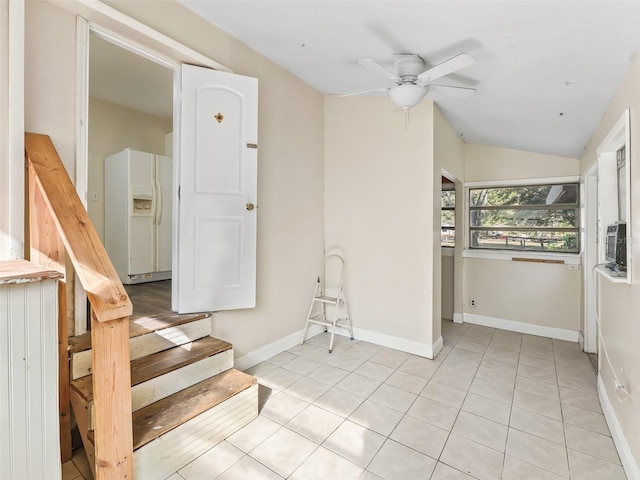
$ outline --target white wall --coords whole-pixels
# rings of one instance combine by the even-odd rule
[[[631,168],[631,203],[632,239],[633,284],[614,284],[600,277],[598,282],[599,294],[599,324],[601,331],[600,341],[604,343],[610,360],[620,381],[632,394],[632,398],[621,403],[616,397],[613,372],[600,346],[600,368],[605,391],[613,407],[614,413],[630,448],[635,469],[635,474],[638,475],[637,465],[640,460],[640,398],[638,394],[640,387],[640,325],[638,321],[640,309],[640,130],[640,58],[636,58],[620,87],[590,140],[580,161],[582,174],[586,172],[597,162],[596,149],[626,108],[631,108],[631,154],[629,159]]]
[[[236,73],[259,78],[258,222],[257,271],[257,308],[214,314],[214,336],[234,344],[236,355],[240,356],[302,329],[316,274],[323,252],[323,97],[300,80],[199,17],[175,1],[161,2],[110,2],[114,7],[233,69]],[[27,2],[26,97],[26,128],[50,135],[73,180],[74,166],[75,15],[48,2]],[[66,8],[74,8],[74,4],[64,4]]]
[[[581,301],[581,270],[568,270],[567,265],[513,262],[510,254],[501,260],[464,258],[464,313],[523,323],[562,329],[576,332],[580,330]],[[573,158],[559,157],[475,144],[465,144],[465,181],[469,182],[511,180],[552,178],[579,175],[579,161]],[[475,298],[478,305],[474,308],[469,305],[469,298]]]
[[[433,103],[425,101],[411,110],[410,124],[405,132],[403,113],[393,106],[387,98],[325,96],[325,238],[327,251],[338,250],[344,253],[347,266],[346,289],[354,327],[420,344],[426,353],[437,338],[432,337],[432,314],[434,297],[440,293],[433,286],[433,193],[434,176],[432,131],[433,127]]]
[[[104,241],[104,159],[108,156],[127,148],[164,155],[165,151],[165,135],[172,131],[173,119],[166,119],[135,110],[97,98],[89,97],[89,122],[88,161],[89,159],[87,208],[91,219],[101,240]],[[92,194],[97,195],[97,200],[92,200]]]

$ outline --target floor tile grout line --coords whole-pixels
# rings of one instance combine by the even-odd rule
[[[408,414],[409,411],[430,383],[438,383],[432,379],[438,372],[446,369],[445,361],[449,358],[454,358],[463,361],[470,362],[470,359],[460,357],[455,354],[451,355],[458,346],[461,349],[466,349],[459,344],[469,332],[469,328],[467,328],[462,335],[455,335],[455,341],[450,343],[445,344],[444,355],[438,363],[434,371],[427,377],[416,375],[426,382],[418,394],[408,390],[401,386],[392,385],[387,383],[390,377],[398,372],[402,372],[410,375],[414,374],[407,372],[403,372],[400,368],[413,356],[409,355],[401,362],[392,368],[385,364],[372,361],[372,358],[377,352],[367,358],[360,356],[351,356],[351,358],[360,362],[357,366],[349,370],[326,363],[326,360],[319,361],[314,359],[308,359],[318,364],[315,368],[303,374],[286,368],[287,363],[290,363],[300,358],[308,358],[303,355],[293,352],[288,352],[295,357],[280,365],[274,364],[274,369],[281,368],[300,376],[300,378],[291,384],[281,390],[271,389],[276,391],[276,395],[283,392],[292,385],[304,378],[311,379],[310,375],[323,366],[330,366],[333,368],[337,368],[346,372],[346,376],[355,373],[370,380],[377,382],[377,387],[373,392],[363,397],[361,402],[354,409],[350,414],[345,417],[341,416],[341,422],[325,438],[325,440],[354,413],[363,403],[368,401],[375,392],[383,385],[387,385],[391,387],[396,388],[404,392],[415,396],[408,408],[403,412],[398,412],[402,415],[401,419],[407,416],[412,416]],[[560,421],[562,425],[563,431],[564,448],[567,465],[571,473],[571,465],[568,458],[568,454],[569,450],[573,451],[575,449],[570,449],[567,444],[566,429],[567,425],[574,425],[565,422],[565,410],[564,406],[598,415],[602,415],[602,413],[588,408],[582,408],[582,406],[571,405],[571,403],[563,402],[560,393],[560,388],[564,391],[574,392],[579,395],[583,395],[588,398],[598,398],[593,393],[573,388],[569,386],[560,385],[559,374],[562,365],[563,370],[579,369],[583,366],[571,360],[573,354],[569,350],[563,358],[566,361],[558,362],[558,355],[563,344],[558,343],[551,341],[551,348],[550,352],[553,356],[553,363],[556,382],[554,383],[543,380],[528,377],[520,374],[520,366],[525,364],[521,364],[522,355],[525,354],[522,347],[526,345],[526,339],[530,337],[526,335],[520,335],[520,349],[517,353],[516,372],[514,373],[515,379],[512,389],[515,395],[518,378],[521,378],[555,385],[557,392],[557,399],[560,406]],[[443,452],[459,419],[462,408],[470,393],[474,381],[479,378],[477,375],[480,367],[485,359],[490,357],[497,358],[501,355],[494,355],[487,353],[491,348],[511,352],[514,350],[501,348],[501,345],[492,344],[492,342],[500,331],[499,329],[492,329],[492,333],[489,338],[488,343],[484,344],[484,340],[477,345],[484,345],[484,349],[478,363],[474,360],[472,361],[476,364],[470,384],[464,390],[460,388],[445,384],[446,387],[457,389],[465,392],[460,408],[457,408],[457,413],[451,427],[448,431],[447,437],[440,452],[436,460],[436,467],[438,462],[445,463],[440,460]],[[368,377],[355,371],[367,362],[371,362],[384,367],[391,368],[391,372],[384,378],[376,378]],[[509,410],[509,416],[507,428],[507,435],[505,441],[505,451],[501,452],[503,455],[502,468],[501,472],[503,472],[506,464],[507,451],[507,447],[511,430],[517,430],[540,439],[548,441],[547,439],[513,427],[511,425],[512,418],[515,406],[513,394]],[[389,440],[396,441],[390,438],[396,429],[399,422],[388,435],[382,435],[384,440],[365,467],[359,467],[366,470],[377,456],[385,442]],[[292,420],[304,410],[303,410],[282,424],[278,422],[278,428],[257,445],[253,447],[252,451],[269,438],[283,428],[293,431],[288,425]],[[301,463],[294,469],[291,475],[306,462],[311,455],[313,455],[324,442],[318,443],[310,439],[315,446],[309,455],[303,459]],[[587,452],[582,452],[579,450],[575,450],[583,455],[605,462],[612,465],[620,465],[599,456],[592,455]],[[292,395],[295,398],[308,404],[305,409],[312,405],[318,408],[324,408],[315,404],[319,397],[311,401]],[[274,471],[250,455],[251,452],[242,452],[243,456],[238,461],[248,456],[270,470]],[[610,435],[606,435],[592,428],[587,428],[586,430],[595,434],[611,438]],[[328,387],[327,391],[335,388],[338,383],[330,384],[323,382],[319,382]],[[534,342],[528,346],[545,350],[540,345],[536,346]],[[425,454],[401,443],[399,443],[407,448],[425,455]],[[528,367],[535,368],[542,371],[537,365],[528,365]],[[183,478],[179,472],[174,472],[181,478]],[[356,346],[358,342],[348,347],[350,348]],[[344,350],[340,352],[348,356]],[[347,458],[337,453],[341,458]],[[369,428],[364,425],[360,425],[364,428]],[[491,383],[501,383],[497,382],[488,381]],[[576,428],[584,428],[577,425]],[[473,440],[469,439],[467,440],[477,443]],[[268,358],[265,362],[270,363]],[[535,414],[540,414],[533,411],[531,412]],[[467,350],[468,351],[475,352],[475,350]],[[373,399],[372,403],[377,403]],[[451,406],[445,403],[443,405]],[[469,337],[467,340],[472,341]],[[342,388],[337,387],[340,391]],[[543,470],[548,471],[545,467]],[[490,399],[492,397],[484,397]],[[433,476],[434,469],[431,474]],[[539,468],[536,465],[530,464]],[[468,335],[470,337],[475,335]],[[372,432],[379,433],[372,430]],[[436,400],[432,400],[441,403]]]

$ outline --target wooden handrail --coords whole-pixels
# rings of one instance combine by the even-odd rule
[[[91,304],[91,324],[94,406],[94,455],[96,480],[133,480],[133,449],[129,338],[129,317],[132,312],[132,304],[49,137],[45,135],[26,133],[25,138],[25,154],[28,168],[29,210],[29,238],[32,261],[52,269],[64,272],[65,257],[69,258]],[[61,327],[59,334],[66,341],[66,331]],[[64,369],[61,361],[61,377]],[[64,394],[61,387],[61,399]]]
[[[103,322],[129,316],[132,312],[132,304],[84,207],[49,137],[45,135],[26,133],[25,138],[25,149],[29,167],[33,172],[38,185],[44,194],[44,199],[56,225],[58,233],[75,268],[76,273],[84,288],[98,321]]]

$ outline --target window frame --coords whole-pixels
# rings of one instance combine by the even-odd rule
[[[445,187],[444,184],[441,188],[441,213],[444,211],[453,211],[454,223],[451,227],[443,225],[441,219],[440,229],[442,234],[442,230],[449,230],[454,232],[454,239],[453,244],[449,245],[443,245],[441,239],[440,247],[448,249],[454,249],[456,245],[456,240],[460,242],[460,238],[456,239],[456,231],[459,230],[456,220],[456,211],[457,193],[454,183],[449,186]],[[446,207],[442,205],[442,192],[449,192],[449,191],[453,192],[454,196],[454,205],[450,207]],[[442,214],[441,217],[442,220]]]
[[[465,257],[477,257],[514,254],[534,258],[556,258],[562,256],[570,258],[579,256],[583,247],[583,238],[581,229],[582,217],[582,188],[579,177],[564,177],[492,182],[470,182],[465,184]],[[498,228],[503,231],[536,231],[575,232],[577,245],[575,250],[569,251],[560,251],[517,248],[490,248],[479,246],[471,246],[472,231],[488,231],[497,230],[497,227],[471,227],[471,215],[473,210],[554,210],[558,209],[566,209],[575,210],[576,214],[576,227],[526,227]],[[576,185],[576,202],[569,204],[533,205],[475,206],[471,205],[471,192],[474,190],[500,188],[515,188],[522,187],[551,186],[556,185]]]

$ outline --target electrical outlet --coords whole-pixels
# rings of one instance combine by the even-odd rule
[[[471,298],[470,297],[469,302],[470,307],[474,308],[477,307],[477,302],[475,298]]]

